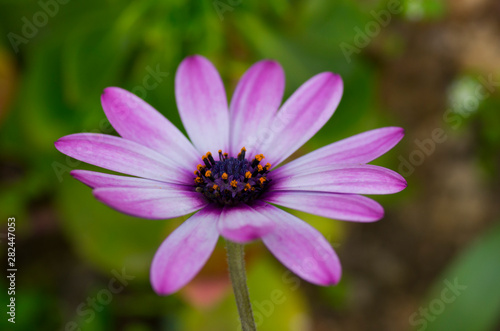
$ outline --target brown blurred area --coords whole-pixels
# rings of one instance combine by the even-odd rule
[[[346,243],[340,248],[340,256],[354,284],[348,300],[348,306],[342,314],[326,316],[325,310],[318,309],[319,314],[315,330],[378,330],[397,331],[409,329],[408,317],[421,305],[423,295],[453,258],[465,247],[472,242],[494,222],[500,213],[500,178],[497,173],[492,182],[479,166],[479,151],[481,146],[480,123],[462,124],[455,130],[447,124],[443,114],[449,107],[447,96],[451,84],[462,72],[471,72],[477,77],[492,78],[494,91],[500,87],[500,2],[495,0],[447,0],[448,14],[439,22],[394,22],[367,48],[366,55],[380,66],[378,99],[408,129],[399,151],[405,159],[417,148],[415,140],[423,141],[432,137],[433,130],[443,128],[448,138],[445,142],[436,144],[434,153],[430,154],[407,178],[413,196],[398,206],[380,222],[366,226],[350,225]],[[384,53],[384,41],[396,35],[404,42],[404,51],[400,56],[392,57]],[[500,150],[493,155],[496,167],[500,169]],[[318,289],[311,288],[309,295],[312,303]],[[500,319],[496,330],[500,330]]]

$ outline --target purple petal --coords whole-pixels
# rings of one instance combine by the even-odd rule
[[[74,178],[92,188],[109,187],[131,187],[154,188],[167,188],[183,190],[192,190],[192,186],[187,186],[176,184],[157,181],[142,178],[122,176],[103,173],[85,170],[72,170],[70,173]]]
[[[191,213],[200,209],[208,204],[201,194],[197,192],[170,188],[166,186],[161,188],[127,187],[111,187],[97,188],[93,190],[94,196],[99,200],[109,206],[123,213],[134,216],[150,219],[165,219],[179,217]]]
[[[186,137],[169,121],[159,112],[137,96],[125,90],[115,87],[110,87],[105,89],[101,97],[102,105],[108,119],[117,132],[124,138],[134,141],[142,145],[150,148],[169,157],[175,162],[191,171],[199,161],[200,156],[196,150]]]
[[[340,194],[324,192],[298,191],[275,191],[267,193],[263,198],[265,201],[293,209],[320,216],[340,220],[363,222],[372,222],[381,219],[384,215],[384,211],[381,205],[372,199],[363,196],[350,194]]]
[[[225,207],[222,212],[218,224],[219,233],[224,237],[234,242],[243,243],[257,239],[270,232],[273,228],[274,222],[267,217],[266,212],[271,205],[256,202],[252,207],[245,204],[241,204],[237,206]]]
[[[311,191],[316,191],[338,193],[365,194],[389,194],[396,193],[404,189],[407,185],[405,179],[397,173],[391,170],[382,167],[371,165],[338,165],[325,168],[317,168],[306,171],[298,172],[294,175],[290,175],[281,178],[273,176],[273,181],[270,190],[288,190]]]
[[[171,161],[161,154],[137,143],[118,137],[103,134],[83,133],[64,136],[55,142],[55,147],[61,152],[81,161],[114,171],[130,175],[168,182],[187,183],[191,184],[193,175],[185,169],[180,169],[171,163]]]
[[[286,171],[291,174],[290,170],[299,171],[302,169],[309,169],[319,167],[324,167],[336,164],[364,164],[372,161],[385,153],[391,149],[401,140],[404,135],[404,129],[396,127],[387,127],[369,131],[344,139],[321,148],[292,161],[276,170],[278,172]]]
[[[255,150],[260,130],[269,126],[271,120],[275,114],[281,103],[284,91],[285,83],[285,79],[283,69],[276,61],[265,60],[256,63],[246,72],[239,82],[232,98],[230,107],[231,121],[231,139],[232,147],[231,151],[232,155],[237,155],[242,147],[246,147],[248,155],[260,154],[259,150]]]
[[[155,255],[152,262],[150,278],[154,291],[161,295],[167,295],[175,292],[191,281],[207,261],[214,249],[219,235],[216,228],[216,224],[219,217],[219,213],[209,207],[207,207],[189,218],[174,231],[167,238],[161,245]]]
[[[272,123],[262,135],[261,153],[267,157],[267,161],[275,166],[284,160],[311,138],[329,119],[336,109],[340,101],[343,90],[343,84],[340,76],[329,72],[325,72],[314,76],[301,86],[285,103],[281,108],[275,117]]]
[[[337,256],[328,241],[315,229],[308,224],[294,216],[273,206],[266,213],[275,221],[275,230],[262,238],[263,242],[279,261],[289,269],[302,278],[312,283],[320,285],[334,285],[340,280],[341,274],[341,266]]]
[[[229,145],[229,117],[226,94],[222,81],[217,71],[210,61],[200,55],[196,55],[187,58],[181,63],[177,71],[175,82],[176,99],[181,119],[187,132],[193,143],[200,153],[204,154],[209,151],[215,153],[220,149],[227,152]]]

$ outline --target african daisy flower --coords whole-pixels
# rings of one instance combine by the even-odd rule
[[[387,194],[399,192],[407,186],[404,178],[389,169],[367,164],[392,148],[403,136],[402,128],[390,127],[369,131],[329,145],[276,168],[281,163],[312,137],[330,118],[340,102],[343,86],[340,76],[329,72],[320,73],[307,81],[281,106],[285,81],[283,70],[277,62],[267,60],[256,63],[246,72],[238,84],[229,107],[221,78],[212,64],[203,56],[190,56],[179,65],[175,80],[175,90],[179,113],[191,142],[169,121],[148,104],[133,94],[116,87],[105,88],[101,101],[107,118],[121,137],[89,133],[72,134],[59,139],[54,145],[59,151],[76,159],[129,176],[115,175],[83,170],[71,171],[74,177],[92,188],[96,199],[123,213],[149,219],[167,219],[195,213],[167,237],[158,249],[151,266],[151,283],[157,293],[164,295],[177,291],[195,276],[209,258],[220,235],[232,242],[241,243],[261,239],[278,260],[300,277],[314,284],[333,285],[340,280],[341,267],[337,256],[328,242],[317,230],[298,218],[278,208],[274,204],[333,219],[366,222],[375,221],[383,217],[383,209],[377,202],[359,194]]]

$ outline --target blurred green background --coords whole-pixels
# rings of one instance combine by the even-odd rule
[[[94,199],[90,189],[68,176],[71,169],[96,169],[58,153],[52,144],[61,136],[82,131],[115,134],[100,107],[100,94],[106,86],[120,86],[139,95],[181,128],[174,97],[174,79],[177,66],[188,55],[201,54],[209,58],[220,71],[230,96],[240,76],[251,64],[266,57],[280,61],[287,75],[286,97],[310,77],[324,70],[342,74],[346,89],[339,108],[325,127],[294,156],[301,155],[331,142],[381,126],[402,126],[407,136],[397,147],[373,163],[397,170],[407,178],[410,187],[398,195],[374,197],[385,206],[386,218],[374,224],[353,224],[293,212],[323,232],[340,256],[345,271],[340,285],[330,288],[316,287],[296,278],[276,261],[258,241],[247,246],[249,285],[259,330],[500,330],[500,174],[500,3],[495,0],[389,0],[245,1],[241,0],[191,1],[0,0],[0,123],[0,255],[7,270],[7,217],[16,217],[16,325],[7,322],[7,277],[0,278],[1,330],[237,330],[239,323],[226,273],[225,254],[222,242],[199,276],[181,292],[168,297],[156,297],[148,281],[150,260],[159,244],[184,219],[161,221],[140,220],[117,213]]]

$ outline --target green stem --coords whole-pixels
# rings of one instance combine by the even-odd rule
[[[256,331],[256,327],[253,315],[246,281],[246,277],[244,255],[244,247],[243,245],[226,240],[226,247],[228,259],[229,271],[234,293],[243,331]]]

